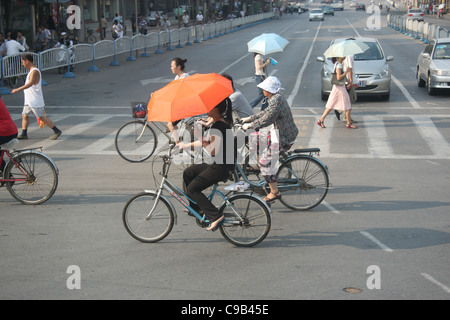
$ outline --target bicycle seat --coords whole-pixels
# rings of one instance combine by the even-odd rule
[[[295,148],[294,153],[316,153],[320,152],[320,149],[318,148],[305,148],[301,149],[296,149]]]
[[[11,140],[6,143],[5,143],[1,145],[0,144],[0,149],[4,150],[8,150],[8,151],[12,149],[15,145],[19,143],[19,140],[15,138]]]

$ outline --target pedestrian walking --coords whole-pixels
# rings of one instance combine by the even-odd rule
[[[174,75],[175,73],[175,80],[181,79],[190,76],[188,75],[190,74],[185,71],[185,64],[187,61],[187,59],[183,59],[176,57],[178,58],[173,58],[171,62],[171,70]],[[174,141],[177,145],[179,142],[179,138],[177,130],[178,129],[177,124],[182,120],[180,120],[172,122],[168,122],[167,126],[169,131],[170,131],[174,139]]]
[[[189,16],[185,10],[182,18],[182,19],[184,27],[189,27]]]
[[[107,38],[106,37],[107,21],[106,20],[102,14],[101,24],[103,33],[103,38]]]
[[[201,25],[203,22],[203,18],[204,18],[201,11],[200,10],[196,17],[196,21],[197,25]]]
[[[350,129],[354,129],[358,128],[351,123],[351,105],[350,98],[346,90],[345,85],[345,81],[348,70],[344,72],[342,64],[345,58],[343,56],[338,58],[332,58],[332,62],[334,63],[334,70],[330,80],[332,84],[332,90],[328,98],[325,108],[325,110],[321,117],[318,121],[317,124],[323,128],[325,128],[324,121],[327,115],[333,110],[340,110],[345,111],[346,115],[347,123],[346,127]]]
[[[29,71],[27,75],[25,85],[11,91],[12,95],[22,90],[24,93],[24,106],[22,114],[22,132],[18,139],[28,139],[27,131],[29,124],[29,115],[34,114],[38,120],[46,125],[53,130],[54,134],[50,138],[50,140],[56,140],[61,135],[62,131],[58,129],[50,119],[46,116],[44,107],[45,105],[43,95],[41,81],[42,83],[42,78],[40,70],[36,67],[33,61],[33,54],[25,54],[21,55],[22,65]]]
[[[356,87],[358,86],[354,67],[354,57],[352,54],[351,56],[347,56],[342,63],[344,72],[348,70],[346,77],[345,87],[349,95],[350,101],[352,105],[357,101]],[[340,117],[343,112],[344,114],[343,121],[347,121],[346,120],[345,112],[338,110],[335,109],[334,111],[337,118],[340,122]],[[353,123],[358,123],[352,119],[351,119],[352,124]]]
[[[117,39],[123,37],[123,29],[122,25],[117,21],[119,20],[114,20],[114,23],[112,27],[112,35],[113,39]]]
[[[268,57],[265,61],[264,58],[261,54],[255,52],[254,55],[255,75],[255,79],[257,86],[267,78],[267,73],[266,68],[269,63],[270,63],[270,59]],[[264,96],[262,89],[261,90],[258,86],[258,94],[250,103],[251,108],[253,109],[263,100],[264,100],[262,104],[261,111],[265,109],[268,105],[267,101]]]

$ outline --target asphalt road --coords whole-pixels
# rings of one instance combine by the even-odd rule
[[[417,88],[414,71],[416,58],[425,45],[385,26],[385,15],[381,16],[381,28],[377,30],[366,29],[367,14],[346,9],[320,22],[308,22],[308,14],[284,16],[280,19],[170,52],[130,62],[125,54],[119,57],[120,66],[112,67],[108,58],[98,62],[99,72],[87,72],[89,64],[76,66],[74,79],[64,79],[55,71],[44,72],[44,78],[48,83],[44,90],[48,116],[64,131],[59,141],[48,141],[52,130],[39,128],[32,122],[29,132],[30,139],[21,143],[20,147],[40,146],[54,159],[60,171],[60,183],[54,197],[40,206],[25,206],[13,200],[4,188],[0,194],[0,299],[200,299],[211,300],[362,299],[419,299],[448,300],[450,296],[450,227],[448,189],[450,177],[450,130],[449,93],[429,97],[424,88]],[[151,93],[174,78],[169,69],[172,57],[187,58],[187,71],[191,73],[228,72],[238,87],[250,101],[257,92],[252,79],[253,63],[245,43],[264,32],[276,32],[291,41],[283,53],[272,54],[279,64],[269,67],[269,73],[280,78],[300,132],[295,147],[321,147],[320,159],[329,167],[332,187],[322,204],[307,212],[291,211],[278,202],[272,206],[274,218],[269,236],[256,247],[245,249],[235,247],[222,238],[219,232],[211,233],[199,228],[191,218],[178,211],[178,223],[167,238],[157,244],[142,244],[129,237],[122,224],[121,211],[128,198],[144,189],[154,188],[151,160],[138,164],[127,163],[117,155],[112,144],[115,131],[130,118],[130,101],[146,101]],[[364,98],[355,103],[352,114],[360,129],[350,131],[331,114],[326,120],[327,129],[322,129],[315,124],[326,104],[320,99],[320,64],[315,57],[322,55],[333,37],[365,36],[378,38],[387,56],[394,55],[390,101]],[[20,128],[20,116],[23,94],[2,97]],[[74,273],[69,266],[78,266],[80,273],[80,289],[69,289]],[[180,171],[174,168],[173,181],[179,181]],[[159,162],[155,162],[155,173],[159,174]]]

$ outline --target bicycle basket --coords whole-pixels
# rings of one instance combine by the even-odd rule
[[[132,111],[132,114],[133,118],[145,118],[146,116],[147,106],[144,104],[138,104],[131,107]]]

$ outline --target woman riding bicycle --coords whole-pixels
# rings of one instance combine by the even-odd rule
[[[0,145],[4,144],[10,141],[15,138],[17,138],[18,132],[17,126],[14,123],[6,106],[0,98]],[[0,166],[0,175],[2,175],[6,163],[2,158],[2,162]]]
[[[250,135],[250,149],[253,151],[259,151],[261,145],[262,152],[259,156],[258,164],[264,178],[269,185],[271,192],[263,199],[267,202],[272,202],[282,197],[277,187],[276,164],[278,152],[289,150],[293,144],[299,132],[294,122],[290,108],[286,99],[280,92],[281,88],[281,84],[277,77],[270,76],[257,86],[263,90],[264,95],[268,101],[268,107],[256,115],[241,119],[244,124],[243,129],[246,130],[250,128],[257,129],[274,125],[274,130],[270,130],[267,135],[260,134],[260,132],[255,132]]]
[[[219,211],[202,192],[204,190],[212,185],[224,180],[229,176],[234,167],[234,161],[227,163],[226,146],[231,145],[234,153],[234,138],[227,145],[227,132],[232,133],[231,129],[232,119],[232,106],[230,98],[226,98],[207,114],[215,120],[210,130],[210,141],[199,140],[189,143],[180,142],[177,146],[181,149],[195,147],[199,148],[203,147],[213,155],[214,163],[210,164],[205,163],[197,164],[187,168],[183,173],[183,179],[186,185],[187,195],[197,203],[190,203],[190,206],[197,211],[201,210],[210,222],[210,226],[206,229],[209,231],[215,231],[223,223],[224,215],[220,216]]]

